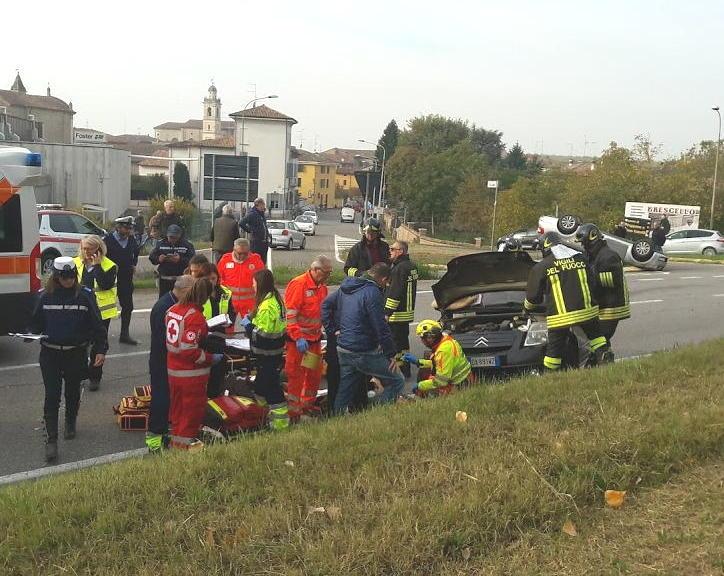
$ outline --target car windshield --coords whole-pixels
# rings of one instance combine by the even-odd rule
[[[311,223],[313,222],[313,218],[311,216],[305,215],[300,215],[302,216],[298,216],[295,220],[295,222],[300,222]]]
[[[484,308],[506,307],[517,306],[522,306],[526,295],[525,291],[517,291],[503,291],[484,293],[483,292],[481,300],[479,303]]]
[[[285,228],[285,224],[284,222],[276,221],[267,221],[267,226],[269,230],[275,229],[280,230]]]

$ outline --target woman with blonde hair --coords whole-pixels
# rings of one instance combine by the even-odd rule
[[[78,282],[82,285],[94,291],[101,317],[107,334],[111,319],[119,315],[116,302],[117,296],[116,284],[117,280],[117,265],[106,256],[107,250],[106,245],[98,235],[86,235],[81,240],[78,255],[73,259],[76,266]],[[91,366],[89,373],[89,390],[94,391],[98,390],[102,376],[102,366]],[[96,349],[91,349],[91,357],[98,353]]]

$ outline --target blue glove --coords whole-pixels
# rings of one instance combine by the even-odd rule
[[[418,385],[416,384],[412,387],[411,392],[411,393],[416,395],[418,390]]]
[[[241,326],[244,328],[251,324],[251,320],[249,319],[248,315],[245,315],[240,321]]]
[[[301,338],[296,341],[296,347],[299,353],[306,353],[309,349],[309,345],[305,338]]]
[[[212,357],[212,364],[216,365],[217,364],[224,360],[224,354],[218,354],[213,354]]]
[[[407,352],[402,355],[402,360],[411,364],[419,365],[419,361],[417,357],[411,353]]]

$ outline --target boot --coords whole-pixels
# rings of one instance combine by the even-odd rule
[[[44,418],[46,433],[46,438],[45,456],[46,462],[51,462],[56,460],[58,455],[57,445],[58,427],[58,416],[57,412],[54,414],[46,414]]]
[[[90,379],[89,382],[89,390],[92,391],[96,391],[99,389],[100,385],[100,380],[96,379]]]
[[[131,315],[125,311],[122,311],[121,316],[121,329],[120,333],[119,342],[122,343],[136,346],[138,343],[135,339],[131,338],[129,334]]]
[[[66,417],[64,433],[64,440],[70,440],[76,438],[76,416],[71,417]]]
[[[52,441],[48,440],[45,446],[45,458],[46,462],[53,462],[57,460],[58,454],[57,444],[57,440]]]

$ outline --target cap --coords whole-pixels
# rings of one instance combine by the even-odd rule
[[[167,236],[179,237],[182,236],[182,231],[181,227],[175,224],[171,224],[167,229]]]
[[[132,227],[134,224],[134,218],[131,216],[127,216],[125,217],[121,217],[117,218],[114,222],[118,225],[122,225]]]
[[[58,276],[67,277],[74,277],[76,274],[76,265],[72,257],[56,257],[53,262],[53,271],[54,275]]]

